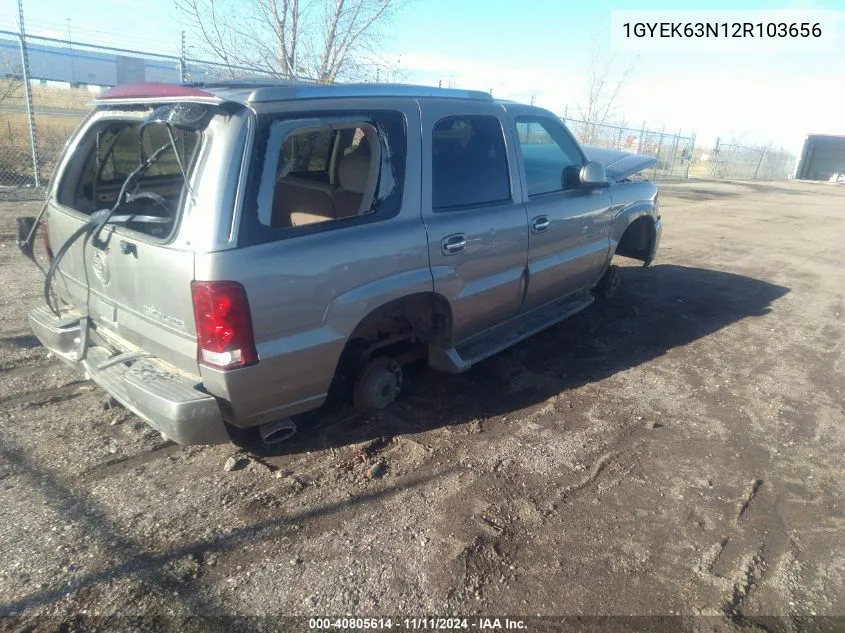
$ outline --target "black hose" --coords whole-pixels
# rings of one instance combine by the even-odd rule
[[[47,305],[57,317],[61,317],[58,301],[54,307],[51,297],[52,282],[61,260],[76,240],[84,235],[82,259],[85,267],[85,248],[91,237],[97,238],[114,213],[121,204],[129,186],[137,177],[141,175],[171,146],[168,142],[157,150],[128,175],[119,192],[114,205],[110,210],[103,209],[92,213],[87,221],[70,236],[56,253],[45,276],[44,295]],[[86,313],[88,307],[86,298]]]

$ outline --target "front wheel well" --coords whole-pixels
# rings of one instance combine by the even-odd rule
[[[625,230],[616,249],[616,254],[647,262],[651,253],[656,233],[655,224],[650,216],[641,216],[632,222]]]

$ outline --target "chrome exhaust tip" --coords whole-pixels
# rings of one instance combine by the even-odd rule
[[[261,425],[259,429],[262,441],[266,445],[274,445],[290,439],[297,431],[296,425],[291,418],[285,418]]]

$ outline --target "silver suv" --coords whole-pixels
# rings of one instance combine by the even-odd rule
[[[290,416],[322,406],[332,385],[346,380],[360,409],[389,407],[402,388],[402,364],[423,356],[434,369],[455,373],[589,306],[597,294],[610,294],[616,285],[614,254],[652,262],[662,232],[654,184],[629,177],[654,164],[651,158],[609,150],[581,148],[558,117],[542,109],[493,99],[488,93],[392,85],[312,85],[295,83],[159,84],[122,85],[103,94],[60,158],[41,218],[18,218],[19,246],[32,259],[34,236],[40,225],[49,259],[44,303],[28,315],[32,331],[56,356],[78,367],[115,398],[169,438],[184,444],[226,442],[233,427],[258,427],[268,443],[286,436],[295,428]]]

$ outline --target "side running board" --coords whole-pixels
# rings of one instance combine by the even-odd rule
[[[456,347],[447,349],[434,345],[429,346],[429,366],[437,370],[458,374],[466,371],[475,364],[587,308],[595,299],[591,292],[583,292],[556,301],[518,316],[479,334]]]

